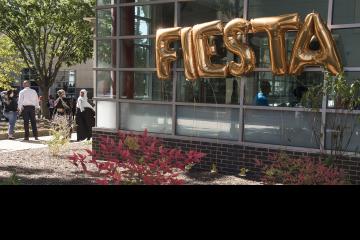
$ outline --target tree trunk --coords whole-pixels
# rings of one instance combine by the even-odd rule
[[[42,116],[47,119],[50,119],[50,114],[48,105],[49,99],[49,92],[50,86],[40,86],[40,88],[42,92],[42,99],[40,107],[41,107]]]

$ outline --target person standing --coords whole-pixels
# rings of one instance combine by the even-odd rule
[[[72,130],[72,112],[70,98],[69,100],[66,96],[66,92],[62,89],[58,91],[58,96],[59,96],[56,100],[54,104],[55,111],[54,115],[54,119],[56,119],[59,117],[63,117],[66,119],[69,130],[68,135],[67,137],[71,138]]]
[[[92,138],[92,129],[95,125],[95,110],[92,105],[88,102],[87,93],[88,92],[84,89],[80,91],[80,95],[77,101],[76,108],[76,114],[77,136],[77,141],[81,141],[86,139],[89,140]]]
[[[14,90],[8,90],[5,96],[4,103],[4,116],[9,120],[8,135],[8,139],[12,140],[16,138],[14,136],[15,132],[15,127],[17,119],[18,113],[18,105],[16,95]]]
[[[35,115],[36,115],[35,111],[40,108],[38,95],[36,91],[30,88],[30,82],[28,81],[24,81],[23,85],[24,89],[19,93],[18,106],[19,111],[23,114],[24,123],[25,135],[24,140],[27,141],[29,140],[29,120],[31,123],[33,135],[35,138],[35,140],[39,140],[38,137],[38,133],[36,119]]]
[[[55,101],[53,96],[51,95],[49,96],[48,105],[50,117],[51,120],[53,117]]]

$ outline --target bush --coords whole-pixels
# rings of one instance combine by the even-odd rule
[[[276,154],[270,157],[272,164],[265,164],[260,161],[256,161],[256,165],[262,167],[264,175],[261,180],[266,184],[276,184],[299,185],[337,185],[346,184],[344,173],[343,171],[331,165],[328,165],[323,162],[313,160],[307,157],[303,158],[290,158],[285,152],[280,154]]]
[[[100,155],[93,151],[88,150],[86,155],[75,153],[69,158],[72,163],[78,167],[80,166],[85,173],[94,176],[98,178],[97,183],[106,185],[109,184],[128,184],[165,185],[172,184],[176,185],[185,183],[177,177],[180,173],[186,171],[188,167],[199,162],[206,155],[202,153],[194,151],[184,153],[178,149],[168,149],[162,146],[161,142],[157,139],[148,135],[147,130],[141,135],[125,134],[118,132],[119,140],[117,144],[112,138],[102,138],[100,146],[101,150]],[[94,171],[89,170],[92,166],[96,166]]]
[[[64,148],[70,143],[71,131],[68,120],[66,116],[59,116],[55,117],[50,126],[51,138],[47,143],[50,153],[54,156],[58,156],[63,148]]]

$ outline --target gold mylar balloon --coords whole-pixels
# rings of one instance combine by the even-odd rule
[[[224,31],[224,42],[228,50],[240,57],[240,64],[233,61],[229,62],[229,71],[231,75],[236,76],[241,76],[247,74],[251,72],[255,69],[256,59],[254,51],[247,45],[243,42],[243,38],[247,35],[250,27],[249,22],[244,19],[237,18],[231,21],[225,26]]]
[[[173,28],[159,29],[156,34],[156,57],[157,71],[157,75],[160,80],[165,80],[170,79],[171,74],[170,73],[170,63],[176,60],[177,59],[177,55],[175,50],[170,48],[170,43],[172,42],[180,39],[180,33],[181,29],[180,27],[177,27]]]
[[[285,39],[285,33],[290,30],[298,30],[300,27],[300,19],[298,14],[290,14],[273,17],[269,17],[253,19],[251,21],[252,29],[254,33],[261,32],[266,32],[268,36],[269,40],[270,53],[271,65],[272,71],[274,75],[283,75],[287,73],[287,61]]]
[[[335,47],[335,43],[329,30],[325,24],[322,21],[318,13],[310,13],[305,19],[304,25],[299,32],[296,40],[294,46],[290,63],[289,74],[299,75],[302,71],[305,66],[312,65],[318,65],[325,66],[331,73],[335,75],[339,74],[342,70],[341,61],[338,53]],[[310,45],[315,37],[318,41],[320,46],[319,50],[311,50]]]
[[[193,81],[199,78],[199,76],[197,70],[197,66],[195,57],[195,53],[193,40],[192,36],[193,36],[192,28],[191,27],[188,27],[181,29],[181,41],[182,45],[184,62],[185,74],[186,79],[190,81]]]
[[[206,23],[193,26],[193,39],[195,46],[196,59],[199,77],[216,78],[223,78],[227,77],[228,73],[228,65],[218,64],[213,64],[211,61],[211,56],[216,55],[215,51],[216,47],[212,44],[209,43],[210,38],[215,35],[221,35],[223,28],[221,21],[214,21]]]

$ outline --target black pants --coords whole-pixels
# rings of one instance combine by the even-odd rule
[[[29,138],[29,120],[31,123],[33,134],[33,136],[37,138],[38,137],[38,133],[36,121],[35,112],[35,106],[24,106],[23,114],[24,124],[25,134],[25,138]]]

